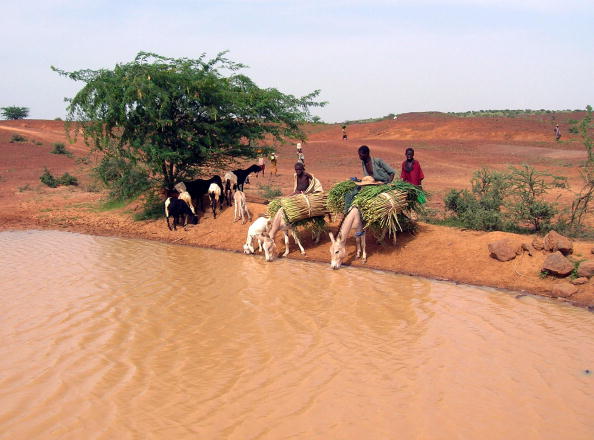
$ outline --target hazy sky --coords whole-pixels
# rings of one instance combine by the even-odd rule
[[[65,116],[64,97],[72,97],[82,86],[51,71],[50,64],[68,70],[111,68],[117,63],[131,61],[141,49],[166,56],[195,58],[205,51],[210,56],[227,49],[229,58],[250,66],[244,72],[261,87],[275,87],[284,92],[300,96],[320,88],[322,99],[330,102],[325,108],[313,110],[327,123],[414,111],[459,111],[497,108],[576,109],[594,103],[594,0],[207,0],[119,0],[29,0],[3,3],[0,16],[0,107],[13,105],[30,107],[30,118],[52,119]]]

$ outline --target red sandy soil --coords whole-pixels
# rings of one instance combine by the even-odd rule
[[[413,146],[425,173],[424,188],[433,194],[428,206],[437,210],[441,209],[443,196],[449,188],[467,188],[473,172],[484,166],[505,169],[510,165],[530,164],[538,169],[568,177],[571,189],[577,190],[580,186],[579,166],[586,157],[585,149],[576,137],[568,136],[568,119],[581,119],[582,113],[573,113],[519,118],[459,118],[437,113],[410,113],[397,119],[347,126],[348,140],[343,142],[340,125],[321,125],[308,127],[309,138],[303,145],[307,171],[319,178],[327,190],[336,182],[362,175],[356,149],[363,144],[398,170],[406,147]],[[90,175],[91,164],[81,163],[90,149],[79,139],[74,145],[68,142],[62,121],[23,120],[0,122],[0,230],[21,229],[54,229],[93,234],[147,239],[228,250],[240,251],[245,240],[248,224],[233,223],[233,209],[226,208],[215,220],[209,211],[202,216],[198,225],[174,232],[168,230],[164,219],[153,221],[134,221],[132,215],[139,209],[137,204],[110,210],[100,209],[106,193],[89,191],[95,186]],[[372,237],[368,238],[368,261],[365,265],[354,259],[354,239],[348,241],[349,258],[347,264],[464,283],[502,288],[550,297],[552,285],[559,281],[549,277],[542,279],[538,276],[546,254],[538,252],[532,256],[524,254],[509,262],[498,262],[489,256],[487,244],[505,236],[518,243],[531,242],[534,237],[507,233],[470,231],[421,223],[417,235],[401,234],[396,245],[378,245]],[[292,169],[296,156],[295,145],[280,145],[278,176],[270,176],[269,164],[265,176],[253,177],[246,189],[250,210],[256,215],[266,212],[260,185],[279,186],[286,195],[292,188]],[[302,234],[307,256],[301,256],[292,242],[290,258],[329,262],[329,242],[327,237],[315,246],[307,234]],[[45,166],[57,177],[67,172],[79,178],[79,187],[48,188],[38,180]],[[594,306],[594,281],[578,287],[580,291],[564,301],[583,306]],[[590,258],[594,242],[574,241],[574,257],[581,259]],[[53,142],[64,142],[74,158],[50,153]],[[558,122],[564,135],[561,142],[554,142],[553,127]],[[557,190],[550,195],[569,201],[571,196],[568,191]],[[9,143],[13,134],[21,134],[27,138],[27,143]],[[284,247],[279,234],[276,242]]]

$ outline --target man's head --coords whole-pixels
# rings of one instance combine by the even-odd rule
[[[360,160],[365,161],[366,161],[369,159],[370,155],[370,150],[368,146],[364,145],[363,145],[359,147],[358,152],[358,153]]]
[[[405,153],[407,160],[413,160],[414,156],[414,149],[409,147],[409,148],[406,149]]]
[[[304,165],[300,162],[297,162],[294,167],[296,175],[299,177],[302,175],[303,175],[305,169]]]

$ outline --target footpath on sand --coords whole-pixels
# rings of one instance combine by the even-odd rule
[[[416,234],[399,234],[396,246],[389,241],[383,245],[378,245],[372,235],[368,233],[367,244],[368,260],[365,264],[354,258],[355,250],[354,237],[347,241],[348,257],[345,264],[462,283],[505,289],[549,297],[560,296],[552,289],[555,285],[569,282],[549,276],[543,278],[540,273],[547,253],[540,251],[522,254],[510,261],[500,262],[489,255],[488,244],[506,238],[517,244],[531,242],[534,237],[501,232],[471,231],[420,223]],[[209,211],[202,216],[199,224],[185,230],[169,231],[164,220],[136,221],[132,218],[134,206],[110,211],[99,211],[95,208],[100,198],[100,194],[71,191],[59,188],[34,198],[22,200],[0,213],[0,230],[45,229],[61,230],[98,235],[145,239],[240,252],[246,239],[248,225],[233,221],[233,208],[226,208],[214,219]],[[292,241],[289,258],[327,263],[329,268],[329,240],[326,234],[318,245],[314,244],[309,234],[303,233],[302,240],[307,256],[302,256]],[[594,310],[594,281],[588,280],[567,297],[557,299]],[[574,260],[594,259],[591,250],[594,243],[574,241],[573,246]],[[248,203],[252,214],[257,217],[266,211],[266,204]],[[284,247],[281,233],[276,238],[279,248]],[[259,255],[250,256],[244,258],[264,258]],[[335,230],[338,224],[334,223],[330,229]]]

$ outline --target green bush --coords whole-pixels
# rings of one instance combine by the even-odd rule
[[[53,143],[53,148],[50,152],[54,154],[58,154],[65,155],[71,157],[72,153],[66,149],[65,144],[63,143]]]
[[[143,208],[141,212],[134,215],[134,219],[138,221],[151,220],[157,219],[163,217],[164,213],[164,206],[163,201],[156,191],[152,190],[153,191],[149,191],[144,202]]]
[[[52,188],[54,188],[58,186],[58,182],[57,180],[46,167],[43,174],[40,177],[40,181],[44,184]]]
[[[77,186],[78,182],[77,178],[73,176],[66,172],[58,179],[58,185],[71,186]]]
[[[261,185],[260,188],[263,197],[268,200],[271,200],[282,195],[282,192],[279,187],[268,185]]]
[[[116,200],[126,200],[135,198],[150,188],[150,181],[147,171],[134,163],[126,159],[110,156],[104,156],[100,163],[94,170],[96,175],[110,190],[109,198]]]
[[[25,137],[19,134],[15,134],[11,136],[10,143],[19,143],[26,142],[27,140]]]

